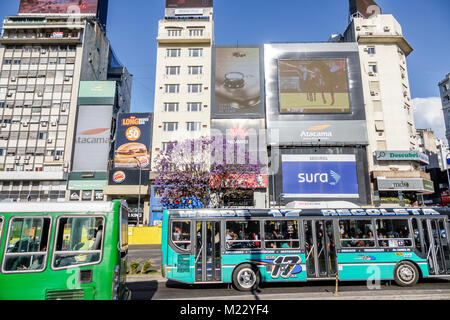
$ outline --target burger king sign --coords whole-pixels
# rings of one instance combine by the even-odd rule
[[[124,182],[126,178],[126,176],[124,172],[122,171],[118,171],[113,174],[113,181],[118,184],[120,184]]]

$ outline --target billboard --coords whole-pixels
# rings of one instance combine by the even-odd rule
[[[89,15],[96,16],[98,11],[99,0],[20,0],[19,14],[50,14],[48,13],[57,14],[74,14]]]
[[[108,185],[131,185],[135,186],[139,185],[139,180],[141,180],[141,186],[147,186],[149,179],[149,170],[138,171],[140,170],[111,170],[109,174],[109,178]]]
[[[422,152],[418,151],[376,151],[376,160],[379,161],[416,161],[421,162],[428,165],[430,163],[429,160],[429,156]]]
[[[350,113],[349,91],[346,59],[334,59],[332,60],[279,60],[279,79],[280,113]]]
[[[77,129],[75,139],[74,155],[72,172],[83,171],[107,171],[107,167],[109,156],[111,140],[111,129],[113,110],[113,106],[109,105],[104,106],[96,105],[79,105],[78,110]]]
[[[283,193],[285,198],[334,198],[338,197],[349,198],[359,198],[356,155],[330,155],[306,154],[304,155],[282,155],[282,161]]]
[[[213,7],[213,0],[166,0],[166,8],[196,8],[209,7]]]
[[[131,168],[138,169],[139,167],[137,161],[139,161],[141,168],[148,168],[150,164],[150,156],[152,132],[153,117],[152,113],[123,113],[118,116],[116,139],[114,158],[114,168]]]
[[[381,9],[374,0],[350,0],[350,15],[354,15],[359,14],[364,18],[370,18],[377,14],[381,14],[382,13]]]
[[[215,47],[214,52],[214,88],[212,118],[264,118],[263,77],[262,79],[261,57],[262,51],[260,47]]]

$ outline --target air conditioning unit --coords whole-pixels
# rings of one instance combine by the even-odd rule
[[[389,26],[385,26],[384,29],[384,31],[388,32],[389,30],[390,32],[390,27]]]
[[[9,92],[7,93],[7,97],[12,97],[13,93]]]
[[[60,160],[60,156],[55,156],[54,159],[56,160]]]
[[[62,108],[61,111],[62,112],[66,112],[68,110],[66,108]]]
[[[359,31],[361,30],[361,27],[360,26],[356,26],[356,30]]]
[[[65,77],[65,79],[63,79],[67,82],[70,81],[70,77]]]
[[[47,127],[47,122],[43,122],[41,123],[42,127]]]
[[[28,165],[29,164],[29,160],[25,160],[24,163],[24,164]]]
[[[371,91],[370,93],[373,97],[374,95],[375,97],[376,93],[375,91]]]
[[[20,160],[21,157],[20,156],[16,156],[15,159],[16,161]]]
[[[366,32],[366,35],[373,35],[373,32]]]
[[[41,92],[39,92],[37,93],[38,97],[42,97],[43,95],[43,93]]]
[[[57,122],[56,121],[52,121],[51,124],[52,126],[56,126],[57,124]]]
[[[23,127],[28,127],[28,122],[24,122],[22,123]]]
[[[368,73],[369,76],[374,76],[375,74],[375,73],[371,71],[369,72]]]
[[[47,51],[46,50],[42,50],[41,53],[42,54],[47,54]]]
[[[16,77],[11,77],[11,82],[16,82]]]
[[[8,127],[7,126],[7,124],[6,123],[2,123],[1,127],[4,128]]]
[[[403,92],[404,97],[407,97],[408,96],[408,92],[406,91]]]
[[[47,141],[49,144],[53,142],[53,140],[52,139],[48,139]]]
[[[27,156],[23,159],[27,160],[30,160],[30,156]]]

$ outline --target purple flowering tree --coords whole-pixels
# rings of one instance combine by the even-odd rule
[[[196,198],[202,202],[205,208],[212,207],[223,207],[225,197],[237,196],[246,191],[257,188],[255,184],[246,184],[244,191],[241,184],[246,181],[248,177],[254,174],[260,174],[263,167],[257,160],[256,156],[247,151],[245,147],[223,138],[202,138],[171,143],[164,151],[159,153],[155,159],[155,168],[157,175],[154,183],[162,187],[157,190],[162,197],[162,203],[169,203],[171,199],[186,198]]]

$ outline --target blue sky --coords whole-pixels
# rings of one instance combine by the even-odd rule
[[[278,0],[274,1],[264,0],[214,0],[215,24],[215,41],[217,45],[236,44],[261,44],[273,42],[293,42],[326,41],[331,33],[343,33],[348,23],[348,0]],[[393,14],[402,26],[405,37],[415,50],[407,59],[412,98],[427,98],[440,96],[437,84],[450,70],[450,44],[449,40],[450,21],[448,17],[450,6],[450,0],[377,0],[384,13]],[[156,55],[156,41],[158,22],[164,15],[165,0],[109,0],[108,36],[114,49],[122,63],[126,66],[134,76],[132,103],[132,112],[153,111]],[[0,16],[16,15],[20,0],[1,0],[0,5]],[[434,118],[438,118],[437,109],[439,105],[433,105]],[[424,122],[423,117],[417,120]],[[428,125],[424,123],[417,127]]]

